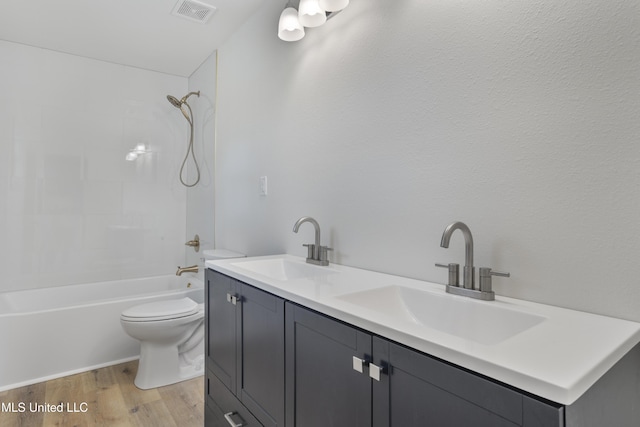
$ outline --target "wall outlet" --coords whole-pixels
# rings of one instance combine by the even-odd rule
[[[261,176],[260,179],[260,195],[263,196],[267,196],[268,192],[267,180],[267,176]]]

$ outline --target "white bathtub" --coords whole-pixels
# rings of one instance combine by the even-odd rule
[[[0,391],[6,390],[47,380],[139,358],[139,343],[124,332],[120,324],[120,314],[124,309],[138,304],[187,296],[199,303],[204,302],[204,289],[202,279],[191,275],[178,277],[172,275],[39,289],[0,293]]]

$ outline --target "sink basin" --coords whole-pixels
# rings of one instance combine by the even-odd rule
[[[269,259],[250,261],[243,261],[232,263],[233,266],[259,274],[275,280],[284,281],[295,279],[318,276],[337,273],[337,271],[325,266],[315,266],[304,262],[300,262],[279,258]]]
[[[380,288],[343,295],[336,298],[346,302],[376,311],[402,321],[435,329],[445,333],[486,345],[497,344],[542,322],[544,317],[499,306],[496,302],[482,302],[463,297],[425,291],[399,286],[389,286]]]

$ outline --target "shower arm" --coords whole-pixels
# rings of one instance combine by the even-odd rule
[[[197,92],[190,92],[182,98],[180,102],[183,103],[185,103],[188,98],[193,95],[197,95],[199,98],[200,94],[200,91],[195,91]]]

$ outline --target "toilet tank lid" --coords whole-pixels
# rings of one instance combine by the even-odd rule
[[[233,258],[241,258],[247,256],[244,254],[224,249],[211,249],[209,250],[203,250],[203,254],[206,260],[224,259]]]
[[[186,297],[179,299],[169,300],[153,302],[134,306],[124,310],[122,313],[122,317],[135,318],[146,318],[166,316],[184,316],[198,312],[198,304],[190,298]]]

